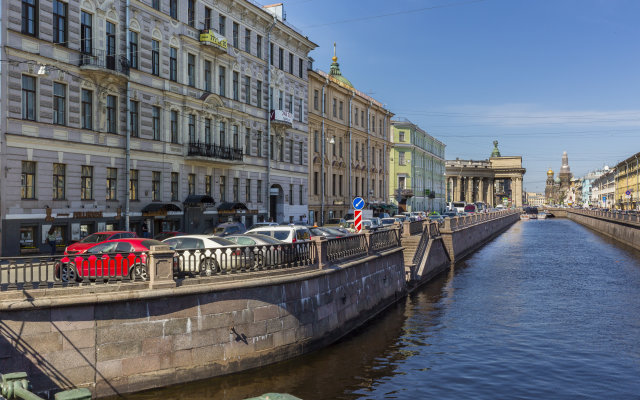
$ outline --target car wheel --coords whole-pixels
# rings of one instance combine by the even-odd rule
[[[59,276],[61,281],[66,283],[73,282],[80,282],[81,278],[78,276],[76,268],[73,263],[65,263],[60,266],[59,271],[60,271]]]
[[[148,273],[146,265],[139,264],[135,264],[131,270],[129,276],[129,277],[133,282],[134,280],[147,281],[149,278]]]
[[[211,276],[215,273],[219,273],[220,271],[220,267],[217,261],[211,258],[207,258],[202,261],[200,265],[200,274],[204,276]]]

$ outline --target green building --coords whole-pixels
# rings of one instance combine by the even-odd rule
[[[398,206],[399,211],[443,211],[445,207],[445,144],[436,139],[407,119],[391,120],[391,132],[393,145],[390,158],[390,191],[390,202]]]

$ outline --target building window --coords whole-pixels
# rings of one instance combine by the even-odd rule
[[[22,33],[33,36],[37,36],[38,30],[38,15],[39,7],[38,0],[22,0]]]
[[[188,117],[188,127],[189,143],[194,143],[196,142],[195,121],[196,118],[194,114],[189,114]]]
[[[336,192],[337,176],[336,174],[332,174],[332,196],[336,196]]]
[[[289,163],[293,163],[294,143],[294,141],[293,140],[289,140]]]
[[[57,0],[53,0],[53,42],[64,46],[68,46],[67,39],[67,4],[63,2]]]
[[[112,133],[117,133],[117,108],[116,110],[117,105],[116,96],[112,95],[108,95],[106,105],[106,124],[107,132]]]
[[[257,102],[256,105],[258,108],[262,108],[262,99],[263,95],[262,90],[262,81],[257,81],[257,86],[256,93],[257,99],[256,97]]]
[[[53,123],[59,125],[66,125],[66,85],[54,81],[53,87],[53,91],[54,97],[53,102],[53,107],[54,111],[53,116]]]
[[[27,161],[22,161],[21,184],[21,199],[35,199],[35,184],[36,166],[35,162]]]
[[[132,137],[139,137],[139,102],[131,100],[130,103],[130,133]]]
[[[290,184],[289,187],[289,205],[293,205],[294,204],[293,193],[294,193],[293,188],[293,184]]]
[[[274,44],[272,43],[270,43],[269,51],[270,53],[270,64],[273,65],[274,65]]]
[[[152,7],[157,10],[160,10],[160,0],[152,0]]]
[[[152,201],[160,201],[161,185],[161,172],[157,171],[153,171],[152,174]]]
[[[115,30],[117,25],[107,21],[105,24],[106,29],[105,32],[105,37],[106,41],[105,46],[106,60],[106,67],[111,70],[115,70],[116,66],[116,34]]]
[[[226,200],[226,177],[224,176],[220,176],[220,200],[221,202],[225,202]]]
[[[36,78],[31,76],[23,75],[22,78],[22,119],[29,120],[36,121]]]
[[[355,183],[354,189],[355,195],[359,195],[360,193],[358,192],[359,184],[359,179],[357,176],[355,179],[354,185]]]
[[[251,155],[251,149],[250,132],[250,128],[246,128],[245,135],[244,145],[245,145],[244,153],[247,155]]]
[[[179,173],[175,172],[171,172],[171,201],[179,201]]]
[[[195,87],[195,55],[191,54],[188,54],[187,58],[188,62],[188,70],[187,68],[188,76],[188,85],[193,87],[194,85]]]
[[[232,41],[233,45],[235,48],[239,48],[238,44],[239,42],[239,27],[238,23],[234,22],[232,24]]]
[[[256,142],[257,155],[258,157],[262,157],[263,150],[262,141],[262,132],[260,131],[258,131]]]
[[[156,140],[160,140],[160,107],[156,106],[152,106],[152,127],[153,139]]]
[[[191,195],[195,194],[196,188],[196,175],[194,174],[189,174],[188,177],[188,194]]]
[[[170,120],[171,142],[174,143],[178,143],[178,138],[179,134],[178,129],[178,112],[174,110],[173,109],[170,113]]]
[[[281,48],[279,48],[278,63],[278,65],[279,69],[283,70],[284,65],[284,50]]]
[[[205,178],[205,194],[209,196],[213,195],[212,194],[212,176],[210,175],[206,175]]]
[[[89,166],[83,165],[81,168],[81,200],[93,200],[93,166]]]
[[[82,89],[82,103],[81,107],[82,115],[81,114],[82,122],[82,128],[84,129],[93,130],[92,121],[93,97],[93,91]]]
[[[289,53],[289,73],[293,75],[294,73],[294,57],[292,53]]]
[[[226,71],[225,67],[221,66],[219,68],[219,83],[218,81],[219,87],[219,95],[225,97],[226,95],[225,85],[226,85],[225,81]]]
[[[257,48],[256,49],[256,55],[258,58],[262,59],[262,36],[258,35],[257,34],[256,40],[256,44]]]
[[[206,30],[210,30],[212,26],[211,23],[211,8],[205,6],[204,11],[204,29]]]
[[[364,109],[361,113],[361,127],[364,129],[365,128],[364,119],[365,116]]]
[[[206,117],[204,127],[205,143],[206,145],[210,145],[212,141],[211,130],[211,119],[207,118]]]
[[[226,17],[222,15],[220,15],[219,18],[219,33],[224,36],[226,36]]]
[[[251,100],[250,91],[250,78],[249,76],[245,76],[244,79],[244,86],[245,102],[246,104],[250,104],[250,98]]]
[[[129,195],[129,199],[132,200],[139,200],[139,171],[136,169],[130,169]]]
[[[319,133],[316,129],[314,132],[314,152],[319,152]]]
[[[251,40],[251,32],[249,29],[245,29],[245,38],[244,36],[245,51],[248,53],[250,53]]]
[[[333,117],[337,117],[337,99],[335,98],[333,98],[332,107],[332,113]]]
[[[238,72],[234,71],[233,70],[232,77],[232,90],[233,100],[238,100],[239,98],[239,76]]]
[[[358,152],[359,147],[359,143],[357,141],[355,144],[355,158],[358,162],[359,158],[359,150]]]
[[[177,19],[177,14],[178,12],[177,7],[177,0],[169,0],[170,10],[170,16],[175,19]]]
[[[404,142],[405,140],[405,132],[403,131],[399,131],[399,142]]]
[[[223,121],[222,120],[219,124],[219,145],[220,147],[224,147],[226,144],[226,133],[225,131],[226,127],[226,123]]]
[[[375,132],[375,118],[373,115],[371,118],[371,131]]]
[[[195,27],[195,0],[188,0],[188,25],[192,27]]]
[[[130,41],[130,55],[129,57],[131,69],[132,68],[138,69],[138,33],[133,31],[129,31]]]
[[[251,202],[251,181],[250,179],[246,179],[245,182],[245,200],[247,203]]]
[[[339,139],[338,149],[339,153],[339,157],[343,157],[343,140],[341,136]]]
[[[318,191],[319,181],[319,174],[318,172],[314,172],[314,195],[318,195],[319,189]]]
[[[262,195],[262,180],[258,180],[257,183],[257,203],[261,203],[263,202]]]
[[[339,175],[339,183],[338,188],[340,197],[341,196],[343,196],[343,175]]]
[[[302,78],[303,78],[303,70],[304,62],[302,58],[300,58],[299,61],[299,77]]]
[[[177,49],[172,47],[170,49],[170,80],[175,82],[176,80],[177,82]]]
[[[303,185],[300,185],[299,188],[299,205],[303,205],[304,204],[303,200],[303,196],[304,192]]]
[[[106,194],[106,200],[116,200],[117,190],[117,168],[107,168]]]
[[[354,117],[355,125],[358,126],[358,109],[359,108],[355,107],[354,112]]]
[[[282,162],[284,162],[284,139],[281,139],[279,142],[279,155],[278,159]]]
[[[403,151],[399,151],[398,154],[398,161],[399,165],[405,165],[405,152]]]
[[[281,89],[279,92],[278,105],[278,109],[280,110],[284,110],[284,93]]]
[[[234,150],[235,149],[239,149],[239,138],[238,127],[237,125],[233,125],[232,128],[232,138],[233,142],[232,142]]]
[[[159,42],[156,40],[152,40],[152,74],[156,76],[159,76],[160,71],[159,66]]]
[[[204,90],[208,92],[212,92],[211,81],[211,62],[205,59],[204,64]]]
[[[84,11],[81,11],[81,52],[84,54],[92,54],[92,15]]]
[[[303,99],[301,98],[299,99],[298,108],[298,120],[299,122],[303,122]]]
[[[343,101],[340,101],[339,104],[339,119],[344,119],[343,116],[343,111],[344,105]]]
[[[65,200],[65,188],[66,168],[65,164],[53,163],[53,183],[52,181],[53,188],[53,200]]]
[[[305,144],[301,141],[299,144],[299,162],[298,162],[301,166],[303,163],[303,144]]]
[[[319,102],[319,92],[316,88],[316,90],[314,90],[313,104],[313,106],[315,110],[318,110]]]

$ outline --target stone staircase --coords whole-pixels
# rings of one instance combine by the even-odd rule
[[[405,268],[409,268],[414,266],[413,259],[420,241],[422,237],[422,234],[418,235],[415,235],[402,238],[402,245],[404,248],[403,252]]]

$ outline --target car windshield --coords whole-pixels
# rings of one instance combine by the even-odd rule
[[[208,239],[222,246],[231,246],[235,244],[235,243],[229,240],[222,238],[215,237],[211,237]]]
[[[98,243],[109,239],[113,234],[111,233],[96,233],[88,236],[81,240],[80,243]]]
[[[249,236],[259,241],[263,242],[267,244],[280,244],[282,243],[280,240],[273,238],[269,236],[263,235],[258,235],[258,237],[253,236]]]
[[[274,237],[279,240],[286,240],[289,236],[289,231],[274,231]]]

